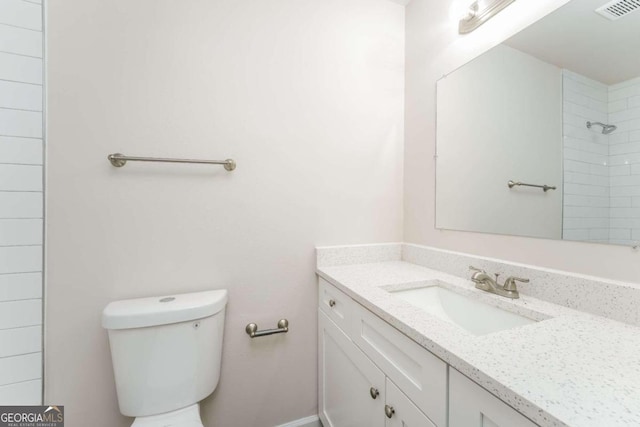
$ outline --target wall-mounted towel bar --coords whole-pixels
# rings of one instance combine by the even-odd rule
[[[287,333],[289,330],[289,323],[287,319],[281,319],[277,325],[277,329],[270,329],[258,331],[258,325],[254,323],[248,324],[245,329],[246,333],[252,338],[282,333]]]
[[[508,186],[509,188],[513,188],[515,186],[523,186],[539,188],[543,189],[544,192],[547,192],[549,190],[557,190],[556,186],[540,185],[530,184],[519,182],[514,182],[513,180],[509,180],[511,181],[508,181]]]
[[[123,167],[129,161],[155,162],[174,163],[204,164],[223,165],[227,171],[232,171],[236,168],[236,164],[233,159],[219,160],[207,160],[185,159],[163,158],[128,156],[119,153],[116,153],[108,155],[108,159],[114,167]]]

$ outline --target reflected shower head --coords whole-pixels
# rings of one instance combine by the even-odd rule
[[[617,129],[617,126],[608,124],[604,124],[600,122],[592,122],[588,121],[586,124],[587,128],[591,129],[592,125],[597,125],[602,127],[602,134],[608,135],[609,134],[613,132]]]

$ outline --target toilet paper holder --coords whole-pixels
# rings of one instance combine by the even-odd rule
[[[246,325],[245,332],[252,338],[265,336],[282,333],[287,333],[289,330],[289,323],[287,319],[280,319],[277,324],[277,328],[273,329],[268,329],[260,331],[258,329],[258,325],[254,323],[250,323]]]

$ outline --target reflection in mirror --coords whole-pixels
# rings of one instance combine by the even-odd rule
[[[608,2],[601,0],[574,0],[523,31],[440,80],[437,87],[437,167],[436,228],[629,245],[637,245],[640,240],[640,54],[640,7],[622,15],[597,10]]]

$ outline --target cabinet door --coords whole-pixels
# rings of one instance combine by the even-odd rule
[[[449,378],[450,391],[449,402],[449,427],[536,427],[537,425],[472,381],[453,368],[449,368],[450,373]]]
[[[324,427],[384,427],[385,376],[323,312],[319,309],[319,407],[320,417]]]
[[[386,420],[386,427],[436,427],[426,415],[422,413],[396,385],[387,378],[386,383],[386,404],[385,408]]]
[[[418,407],[425,414],[439,427],[447,427],[447,367],[446,363],[374,314],[358,304],[354,304],[352,314],[354,325],[351,330],[353,334],[353,341],[386,375],[393,383],[398,385],[401,389]]]

